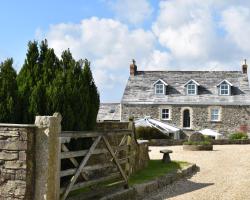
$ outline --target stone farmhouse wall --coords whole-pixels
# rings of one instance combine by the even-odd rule
[[[1,125],[0,128],[0,199],[9,199],[13,200],[18,199],[32,199],[33,194],[34,176],[34,139],[34,126],[16,125]],[[29,187],[29,191],[25,190]]]
[[[129,117],[132,116],[136,119],[141,118],[146,116],[150,116],[153,118],[160,119],[160,112],[161,108],[171,108],[171,113],[170,120],[165,121],[178,127],[182,127],[182,113],[185,108],[189,108],[191,112],[190,111],[191,121],[191,130],[198,130],[208,128],[217,130],[221,132],[228,133],[234,132],[240,130],[242,126],[248,126],[248,133],[250,126],[250,106],[219,106],[221,109],[221,120],[218,122],[213,122],[209,119],[210,117],[209,110],[210,106],[202,105],[189,105],[185,106],[175,105],[150,105],[144,104],[142,105],[122,104],[121,113],[121,121],[128,121]]]

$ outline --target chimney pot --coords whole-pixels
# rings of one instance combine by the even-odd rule
[[[130,76],[135,76],[137,72],[137,69],[136,62],[133,58],[132,60],[132,64],[130,66]]]
[[[247,61],[248,60],[244,59],[244,64],[242,66],[242,72],[243,74],[247,74],[247,67],[248,69]]]

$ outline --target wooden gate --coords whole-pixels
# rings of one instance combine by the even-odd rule
[[[120,178],[123,183],[125,187],[128,187],[128,177],[130,173],[131,144],[132,134],[132,130],[125,129],[127,130],[112,130],[112,132],[91,132],[87,131],[81,132],[62,132],[60,137],[61,149],[61,159],[69,159],[74,167],[66,170],[61,170],[60,175],[61,179],[66,176],[71,177],[67,183],[61,186],[60,190],[61,196],[61,200],[65,200],[68,196],[70,192],[78,189],[97,184],[101,182],[111,180],[115,178]],[[70,150],[69,142],[73,139],[77,139],[80,138],[92,138],[93,142],[90,148],[74,151]],[[106,169],[110,167],[115,168],[116,172],[112,172],[105,176],[90,178],[89,173],[94,170]],[[105,155],[109,154],[109,159],[104,162],[89,164],[90,157],[94,155]],[[119,142],[114,146],[109,140],[114,137],[119,138]],[[81,159],[79,162],[79,157]]]

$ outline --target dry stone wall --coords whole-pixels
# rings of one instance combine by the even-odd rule
[[[33,193],[32,195],[33,190],[34,176],[33,177],[34,171],[34,133],[35,127],[31,125],[32,126],[22,125],[0,125],[0,199],[8,200],[23,199],[27,200],[32,199]],[[29,190],[25,189],[29,187]]]

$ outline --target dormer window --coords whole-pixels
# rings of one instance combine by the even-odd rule
[[[155,87],[155,93],[158,94],[164,94],[164,85],[162,84],[156,84]]]
[[[224,80],[217,85],[217,86],[219,90],[219,95],[231,95],[231,89],[232,85],[229,81],[225,80]]]
[[[165,94],[167,83],[160,79],[158,80],[153,84],[155,88],[155,94]]]
[[[188,84],[187,87],[187,94],[190,95],[196,95],[196,85],[194,84]]]
[[[220,95],[229,95],[229,85],[225,83],[224,83],[220,85]]]
[[[198,93],[198,87],[200,84],[194,80],[193,79],[189,80],[184,86],[186,87],[186,94],[189,95],[197,95]]]

